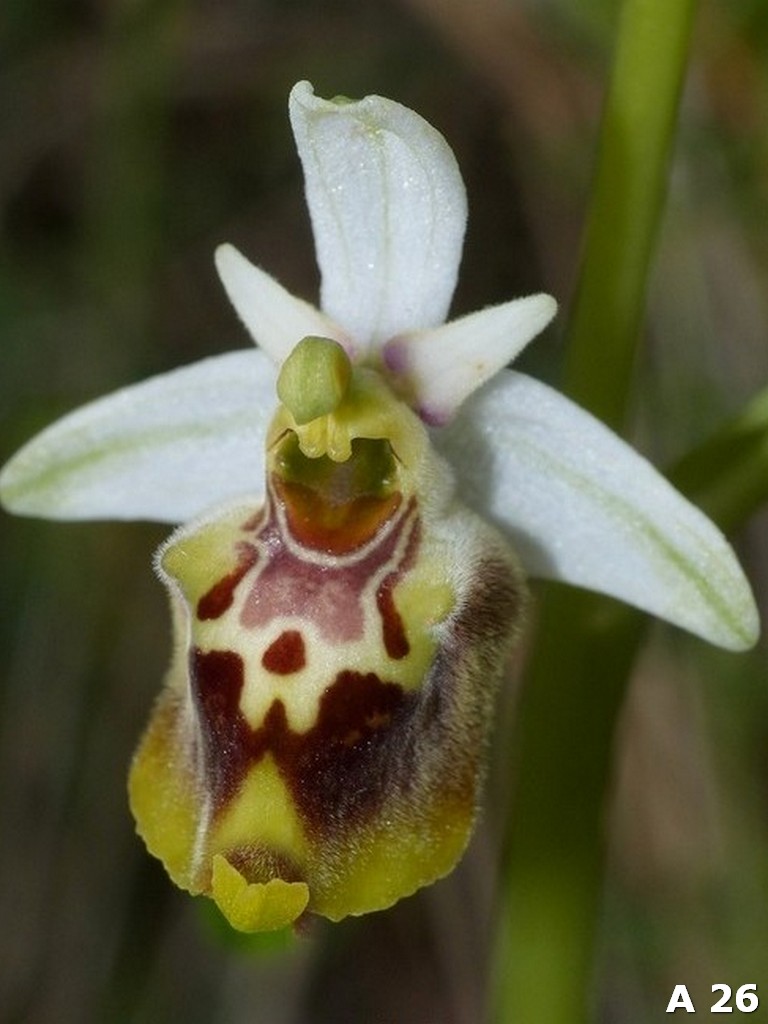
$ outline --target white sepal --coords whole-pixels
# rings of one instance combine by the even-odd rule
[[[530,575],[556,579],[610,594],[728,649],[739,650],[753,645],[759,633],[759,621],[751,591],[729,544],[717,528],[646,461],[596,419],[545,384],[507,370],[467,402],[454,422],[435,438],[456,466],[463,499],[508,533]]]
[[[188,519],[223,500],[240,495],[264,494],[264,436],[275,407],[275,371],[268,357],[254,349],[210,358],[115,392],[70,413],[32,439],[6,465],[0,475],[0,499],[11,512],[55,519],[138,519],[177,523]]]
[[[329,337],[351,348],[340,328],[312,305],[292,295],[272,277],[251,263],[232,244],[222,244],[215,251],[215,263],[219,276],[231,302],[250,335],[262,350],[279,366],[298,342],[307,335]]]
[[[475,312],[432,329],[407,332],[389,340],[383,347],[383,359],[395,386],[411,399],[424,420],[434,425],[442,425],[448,422],[468,396],[519,355],[523,348],[552,321],[557,309],[557,302],[548,294],[536,294]]]
[[[456,282],[466,220],[466,195],[456,161],[443,136],[414,112],[390,100],[371,95],[357,102],[324,100],[314,96],[310,83],[300,82],[292,90],[289,103],[290,118],[303,168],[318,260],[322,276],[321,309],[344,328],[365,352],[398,333],[437,325],[445,320]]]

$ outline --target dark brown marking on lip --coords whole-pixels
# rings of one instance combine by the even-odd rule
[[[204,653],[194,648],[190,660],[193,696],[200,713],[204,763],[214,802],[218,806],[234,795],[242,780],[249,761],[248,746],[250,730],[239,708],[240,695],[244,681],[244,667],[242,658],[234,652],[223,650]]]
[[[221,812],[236,794],[250,768],[270,752],[309,831],[317,836],[376,810],[387,793],[387,766],[392,757],[387,751],[397,737],[399,726],[414,706],[413,696],[404,693],[399,685],[382,681],[373,673],[364,674],[348,670],[340,672],[321,697],[316,724],[304,734],[291,730],[282,700],[274,699],[260,727],[251,730],[239,706],[244,677],[243,658],[231,651],[203,652],[196,648],[191,655],[191,672],[194,696],[200,713],[205,767],[216,811]]]
[[[393,591],[399,581],[414,565],[421,538],[421,524],[417,518],[412,526],[403,558],[395,570],[386,575],[379,586],[376,595],[377,608],[382,619],[383,640],[388,656],[394,659],[401,659],[407,656],[410,651],[410,645],[403,622],[394,602]]]
[[[410,651],[410,644],[407,638],[401,617],[395,605],[392,593],[392,585],[385,585],[386,581],[380,586],[376,596],[377,607],[382,619],[383,638],[386,651],[390,658],[401,659],[407,656]]]
[[[300,632],[296,630],[286,630],[277,637],[264,653],[261,660],[262,666],[270,672],[280,675],[288,675],[299,671],[306,665],[306,657],[304,641]]]
[[[382,681],[374,674],[346,670],[339,673],[333,685],[326,690],[320,702],[317,723],[304,738],[294,764],[294,796],[311,831],[316,835],[331,833],[353,822],[365,819],[376,813],[389,793],[391,786],[390,772],[396,761],[398,745],[404,740],[404,731],[416,705],[413,695],[404,693],[398,684]]]
[[[435,658],[420,685],[406,692],[397,684],[380,679],[376,674],[346,670],[339,672],[321,696],[315,723],[305,734],[291,730],[283,700],[274,699],[260,725],[252,730],[239,707],[246,672],[242,658],[236,652],[192,650],[190,661],[191,689],[198,711],[203,773],[213,802],[214,813],[220,815],[237,794],[252,767],[266,754],[272,757],[312,842],[343,843],[346,831],[374,821],[385,810],[396,819],[402,808],[418,819],[420,808],[432,806],[437,790],[441,800],[473,801],[478,788],[494,694],[521,619],[525,588],[509,557],[491,554],[477,560],[471,582],[444,625]]]
[[[257,549],[250,543],[240,542],[236,545],[237,561],[234,569],[210,588],[198,601],[196,610],[197,618],[202,621],[217,619],[227,611],[232,605],[236,588],[246,574],[256,563],[258,559]]]

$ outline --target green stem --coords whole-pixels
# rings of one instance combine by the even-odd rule
[[[609,781],[614,728],[642,627],[642,618],[607,599],[556,586],[543,601],[538,638],[521,701],[515,743],[518,783],[505,867],[493,1009],[495,1020],[504,1024],[540,1020],[552,1024],[581,1024],[589,1020],[594,949],[602,889],[604,802]],[[614,426],[623,422],[644,306],[647,276],[664,201],[666,179],[696,0],[626,0],[621,18],[615,66],[605,110],[581,273],[570,325],[565,387],[573,397]]]
[[[592,594],[552,587],[543,605],[537,647],[522,699],[515,748],[518,770],[518,785],[504,881],[503,916],[496,972],[496,1020],[505,1024],[536,1019],[553,1024],[580,1024],[590,1019],[589,1004],[594,951],[602,885],[603,853],[602,814],[611,761],[611,743],[615,721],[622,702],[625,684],[643,628],[642,615]]]
[[[619,31],[614,70],[603,116],[599,150],[586,231],[584,255],[569,326],[565,387],[573,398],[613,427],[621,428],[631,384],[637,339],[643,318],[647,277],[664,202],[669,161],[697,0],[625,0]]]

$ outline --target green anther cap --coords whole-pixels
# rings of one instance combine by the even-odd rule
[[[294,348],[283,364],[278,377],[277,392],[282,403],[292,414],[297,425],[301,426],[333,412],[345,396],[351,373],[351,364],[343,347],[335,341],[326,338],[309,336],[300,341]]]

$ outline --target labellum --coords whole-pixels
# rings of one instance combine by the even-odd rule
[[[232,925],[243,930],[279,929],[309,911],[335,919],[382,908],[449,872],[463,851],[473,824],[494,694],[519,628],[526,593],[518,565],[506,543],[492,529],[455,501],[450,468],[433,450],[423,424],[371,368],[352,367],[340,344],[328,339],[306,338],[284,363],[277,387],[282,403],[268,433],[266,497],[258,503],[240,502],[176,533],[158,554],[158,568],[172,595],[177,646],[167,682],[133,766],[130,785],[132,807],[146,844],[182,888],[212,896]]]

